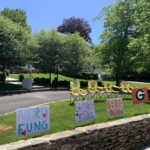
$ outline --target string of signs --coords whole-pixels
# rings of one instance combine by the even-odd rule
[[[16,136],[19,137],[33,134],[50,130],[50,118],[49,114],[50,114],[49,110],[49,106],[34,106],[36,107],[32,107],[17,109],[16,112]],[[94,100],[85,100],[83,101],[75,102],[75,115],[76,123],[80,123],[89,121],[95,119],[96,115],[95,113]],[[116,117],[124,115],[123,114],[123,105],[122,98],[114,98],[110,99],[110,98],[106,100],[106,104],[108,116],[108,118],[112,118]],[[132,89],[132,96],[133,104],[136,104],[148,102],[148,92],[146,87],[142,87],[144,88],[136,88]]]

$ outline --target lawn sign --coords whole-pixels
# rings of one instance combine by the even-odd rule
[[[35,106],[37,107],[33,107],[18,109],[16,111],[16,133],[17,137],[24,136],[28,135],[45,131],[50,129],[50,125],[49,112],[49,106]]]
[[[108,118],[112,118],[117,117],[123,115],[123,107],[122,98],[114,98],[112,99],[107,99],[106,102],[107,110],[108,114]]]
[[[92,100],[84,100],[86,101],[75,102],[75,112],[76,122],[79,123],[84,122],[95,119],[95,114],[94,101]]]
[[[142,87],[144,88],[136,88],[132,89],[132,96],[133,104],[145,103],[148,102],[148,92],[146,87]]]

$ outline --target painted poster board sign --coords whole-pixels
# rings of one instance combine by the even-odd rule
[[[107,110],[108,114],[108,118],[112,118],[120,116],[124,115],[123,114],[123,107],[122,98],[115,98],[111,99],[107,99],[106,102]]]
[[[35,106],[37,107],[33,107],[18,109],[16,111],[16,133],[17,137],[25,136],[28,135],[45,131],[50,129],[50,125],[49,112],[49,106]]]
[[[83,100],[85,101],[75,102],[75,114],[76,122],[78,123],[85,122],[95,119],[95,114],[94,101],[92,100]]]
[[[32,86],[32,78],[25,78],[23,81],[22,86],[25,90],[26,89],[31,90]]]
[[[132,96],[133,104],[145,103],[148,102],[148,91],[146,87],[142,87],[144,88],[136,88],[132,89]]]

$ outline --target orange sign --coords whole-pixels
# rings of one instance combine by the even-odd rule
[[[108,114],[108,118],[111,118],[123,115],[123,106],[122,99],[120,98],[116,98],[112,99],[107,99],[106,102]]]
[[[136,88],[132,89],[132,96],[133,104],[136,104],[148,102],[148,92],[146,87],[142,87],[144,88]]]

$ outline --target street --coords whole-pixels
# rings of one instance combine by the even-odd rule
[[[46,91],[42,92],[36,92],[21,94],[17,94],[6,96],[4,96],[0,97],[0,115],[11,112],[15,111],[17,108],[21,108],[33,106],[37,105],[54,101],[69,99],[70,98],[69,91]]]

